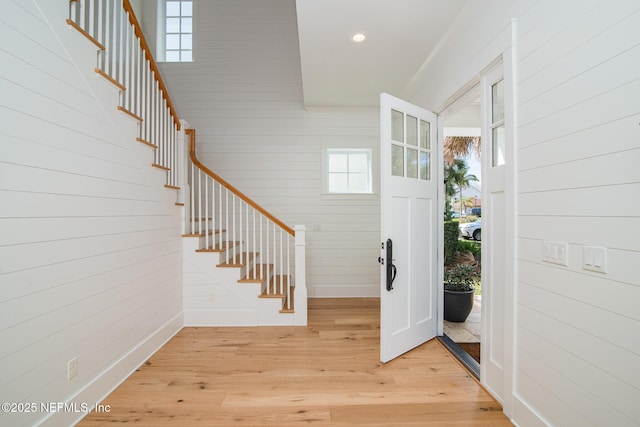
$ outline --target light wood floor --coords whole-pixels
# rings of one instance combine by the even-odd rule
[[[436,425],[475,426],[511,426],[501,409],[437,341],[433,340],[386,364],[379,362],[379,299],[309,299],[309,327],[215,328],[185,328],[101,403],[111,407],[110,413],[90,413],[79,425],[84,427],[123,424],[142,426],[289,426],[294,425],[369,426]]]

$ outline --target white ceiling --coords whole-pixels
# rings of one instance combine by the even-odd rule
[[[451,22],[469,0],[296,0],[304,98],[306,107],[378,107],[380,91],[398,95],[415,74],[446,32]],[[360,44],[351,43],[350,36],[359,30],[367,34],[367,40]]]

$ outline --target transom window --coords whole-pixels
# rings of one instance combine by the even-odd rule
[[[372,154],[371,149],[327,149],[327,173],[328,177],[327,184],[327,192],[337,194],[368,194],[372,193]]]
[[[163,60],[167,62],[189,62],[193,61],[193,0],[163,0],[162,4],[164,13],[163,16],[162,26],[164,30],[161,42],[163,47],[162,52]]]

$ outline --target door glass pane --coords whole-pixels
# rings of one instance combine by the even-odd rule
[[[430,150],[431,149],[430,144],[430,123],[423,120],[421,120],[420,123],[420,146],[421,148]]]
[[[192,51],[190,50],[182,50],[181,53],[181,61],[184,62],[188,62],[193,60],[192,55]]]
[[[404,151],[402,146],[392,145],[392,176],[404,176]]]
[[[404,142],[404,114],[401,112],[392,109],[391,114],[392,114],[391,121],[391,134],[392,140],[399,142]]]
[[[492,166],[500,166],[505,164],[505,130],[504,126],[500,126],[492,129]]]
[[[418,140],[418,128],[417,130],[418,119],[414,117],[407,115],[406,122],[407,120],[407,144],[416,146],[418,143],[417,138]]]
[[[418,150],[407,148],[407,178],[418,178]]]
[[[430,180],[430,153],[426,152],[420,152],[420,179],[425,180]]]
[[[496,123],[504,119],[504,81],[502,80],[492,85],[492,123]]]

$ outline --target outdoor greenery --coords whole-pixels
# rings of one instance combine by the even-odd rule
[[[462,252],[463,251],[467,251],[471,252],[476,260],[480,259],[481,245],[479,242],[474,241],[458,240],[458,251]]]
[[[455,158],[466,157],[473,151],[476,155],[478,159],[480,159],[481,141],[480,137],[448,136],[444,138],[444,157],[447,164],[451,165]]]
[[[457,221],[444,221],[444,247],[445,265],[450,265],[455,259],[457,255],[458,251],[458,243],[459,229]]]
[[[475,289],[477,273],[476,272],[474,266],[467,264],[458,264],[450,268],[444,270],[444,289],[449,291],[460,292],[470,291]]]
[[[445,207],[445,220],[450,220],[452,216],[451,211],[451,198],[457,195],[458,189],[460,192],[460,199],[462,202],[462,190],[469,187],[471,183],[479,181],[475,175],[469,173],[469,167],[463,159],[454,159],[451,164],[445,164],[445,194],[446,198]]]
[[[471,215],[466,216],[468,217],[461,218],[459,222],[462,223],[469,223],[477,221],[479,219],[477,216]]]

